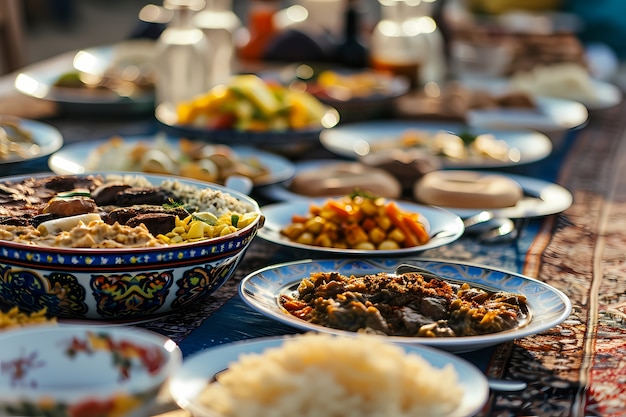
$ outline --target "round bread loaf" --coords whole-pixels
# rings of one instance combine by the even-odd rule
[[[290,190],[298,194],[315,197],[324,196],[334,196],[350,194],[356,190],[365,191],[381,197],[390,198],[399,198],[402,192],[402,188],[399,182],[395,177],[384,170],[368,166],[358,162],[339,162],[323,165],[314,169],[304,170],[297,173],[292,180],[289,186]]]
[[[454,208],[487,209],[503,208],[515,206],[523,196],[523,191],[519,183],[512,179],[502,175],[481,173],[472,171],[452,170],[448,171],[434,171],[427,174],[414,184],[414,198],[425,204]]]

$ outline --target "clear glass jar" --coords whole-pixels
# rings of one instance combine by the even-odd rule
[[[413,90],[430,81],[442,81],[445,77],[445,68],[443,54],[443,40],[435,22],[428,14],[433,1],[417,0],[378,0],[381,7],[381,18],[373,30],[370,42],[371,66],[375,69],[407,77]]]
[[[233,11],[232,6],[232,0],[206,0],[206,4],[205,9],[197,13],[194,19],[195,25],[203,31],[211,46],[211,52],[208,57],[208,63],[212,66],[211,77],[208,81],[210,87],[219,84],[223,84],[227,82],[229,78],[235,70],[235,38],[236,34],[243,26],[241,21]]]
[[[193,18],[196,12],[202,9],[205,4],[205,0],[164,0],[163,4],[165,8],[172,11],[172,18],[157,41],[156,50],[156,83],[155,92],[157,104],[164,103],[174,104],[189,99],[208,90],[207,79],[207,74],[210,70],[207,64],[207,57],[210,51],[208,41],[202,30],[196,27]]]

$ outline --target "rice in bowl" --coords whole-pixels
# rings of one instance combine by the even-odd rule
[[[462,400],[464,392],[454,368],[450,364],[438,369],[419,355],[371,336],[362,335],[352,338],[310,333],[289,338],[280,346],[269,348],[261,353],[243,353],[237,361],[230,364],[228,369],[216,375],[216,383],[212,383],[198,396],[198,402],[217,416],[226,417],[290,417],[294,416],[357,417],[392,416],[397,417],[438,416],[448,416],[458,408]]]

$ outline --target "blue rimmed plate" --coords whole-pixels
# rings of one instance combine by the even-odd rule
[[[303,278],[309,277],[312,273],[335,271],[346,276],[372,274],[380,272],[393,273],[400,264],[411,264],[424,268],[449,279],[468,282],[471,286],[479,286],[486,289],[501,290],[521,294],[526,296],[531,318],[525,325],[509,331],[477,336],[434,338],[383,336],[390,341],[405,345],[425,345],[453,352],[467,352],[543,332],[559,324],[569,316],[572,306],[567,296],[559,290],[538,280],[515,273],[473,264],[436,260],[402,258],[404,259],[345,259],[305,260],[269,266],[247,275],[240,283],[239,293],[245,303],[253,309],[268,317],[298,329],[336,334],[345,334],[349,332],[309,323],[288,313],[279,303],[280,295],[293,293]]]
[[[185,360],[180,370],[174,374],[169,386],[169,390],[173,398],[180,406],[196,415],[213,415],[200,399],[201,393],[217,374],[227,368],[231,363],[236,362],[241,355],[260,354],[268,349],[280,347],[285,341],[294,336],[280,336],[282,337],[263,338],[231,343],[211,348],[193,355]],[[448,417],[469,417],[479,411],[486,401],[489,391],[486,378],[476,367],[464,359],[445,352],[423,346],[416,346],[404,345],[403,347],[407,353],[419,355],[433,367],[442,368],[447,365],[452,366],[458,376],[458,382],[463,390],[463,396],[460,404]]]

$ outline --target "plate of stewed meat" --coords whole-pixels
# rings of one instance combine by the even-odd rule
[[[249,274],[240,282],[239,293],[248,306],[270,318],[301,330],[346,335],[364,333],[378,335],[388,340],[402,344],[422,344],[454,352],[466,352],[546,331],[564,321],[571,311],[571,302],[561,291],[535,279],[516,273],[474,264],[439,260],[399,258],[347,259],[334,259],[297,261],[269,266]]]

